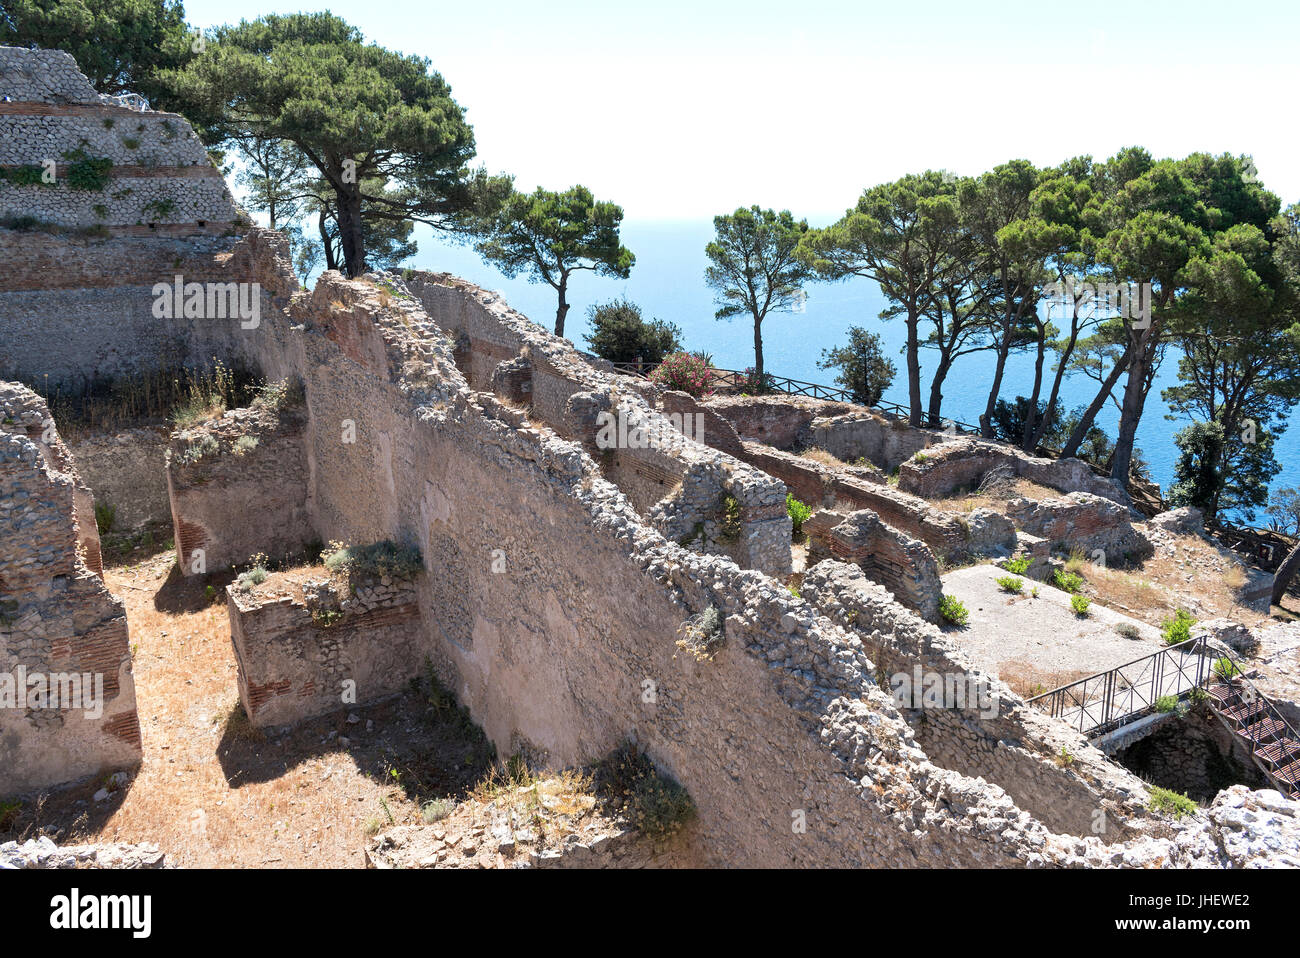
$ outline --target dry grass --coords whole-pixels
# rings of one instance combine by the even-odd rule
[[[1060,498],[1063,494],[1058,491],[1022,478],[1013,478],[998,484],[997,489],[983,492],[966,490],[932,501],[936,507],[954,511],[968,513],[978,508],[989,508],[1001,511],[1005,508],[1007,499],[1013,496],[1018,496],[1037,501],[1053,498]]]
[[[998,663],[997,675],[1017,694],[1027,699],[1092,675],[1094,671],[1084,670],[1046,670],[1027,662],[1015,660]]]
[[[414,693],[358,712],[360,723],[348,724],[346,713],[313,720],[272,741],[249,723],[238,700],[236,670],[222,588],[230,576],[205,582],[179,578],[170,552],[139,564],[106,570],[107,585],[126,602],[144,747],[144,761],[130,782],[104,802],[90,800],[102,782],[89,781],[27,804],[14,831],[60,833],[60,841],[156,842],[174,864],[191,867],[361,867],[367,821],[421,822],[421,802],[436,795],[463,794],[483,765],[475,745],[448,723],[430,725],[426,699]],[[219,601],[208,599],[205,585],[214,585]]]
[[[823,449],[814,447],[805,450],[798,454],[803,458],[813,461],[833,469],[838,469],[843,468],[847,465],[842,460]]]

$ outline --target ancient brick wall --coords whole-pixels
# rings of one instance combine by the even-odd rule
[[[57,435],[39,430],[33,439],[22,426],[23,413],[44,405],[28,391],[6,385],[0,395],[0,412],[9,424],[0,434],[0,792],[19,793],[135,765],[140,761],[142,744],[136,708],[127,625],[123,607],[88,566],[78,535],[81,522],[76,506],[78,479]],[[32,697],[41,691],[43,681],[49,697]]]
[[[925,544],[901,533],[882,522],[876,514],[866,509],[846,515],[821,511],[804,523],[810,538],[808,562],[810,566],[829,558],[860,566],[871,580],[884,586],[900,604],[931,622],[938,621],[942,585],[935,556]]]
[[[275,560],[296,555],[315,537],[308,497],[308,466],[304,445],[305,414],[295,402],[278,409],[257,403],[247,409],[232,410],[221,418],[175,432],[167,452],[166,473],[179,569],[186,575],[200,574],[242,565],[259,552]]]
[[[926,498],[941,498],[961,489],[974,489],[990,472],[997,469],[1065,493],[1080,491],[1103,497],[1128,507],[1128,497],[1116,482],[1096,475],[1086,463],[1076,459],[1056,460],[1033,457],[1010,445],[961,437],[927,449],[920,457],[916,456],[899,466],[899,489]]]
[[[423,666],[427,642],[417,603],[417,591],[411,580],[362,578],[343,584],[350,594],[342,596],[324,568],[313,571],[274,575],[264,583],[245,590],[235,583],[226,589],[232,641],[237,658],[240,699],[251,722],[258,727],[286,725],[341,709],[365,706],[402,690]]]

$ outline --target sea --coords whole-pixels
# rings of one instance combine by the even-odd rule
[[[686,349],[711,353],[718,368],[742,369],[754,365],[752,323],[746,319],[715,320],[713,294],[705,285],[706,246],[714,234],[711,220],[623,222],[622,241],[637,257],[628,279],[603,278],[581,270],[571,277],[566,335],[578,348],[587,349],[588,307],[622,296],[638,304],[646,317],[668,320],[681,328]],[[769,314],[762,329],[766,369],[772,374],[832,386],[835,373],[816,366],[823,350],[846,343],[848,327],[858,325],[878,334],[899,372],[883,399],[907,405],[907,385],[903,350],[906,334],[903,321],[878,318],[888,304],[874,281],[858,278],[841,283],[811,283],[802,313]],[[420,224],[414,233],[419,253],[405,264],[414,268],[450,272],[503,295],[511,306],[542,326],[553,330],[557,295],[549,285],[507,278],[467,246]],[[1167,489],[1172,480],[1177,452],[1172,436],[1189,421],[1172,417],[1159,392],[1177,382],[1177,350],[1168,349],[1135,440],[1154,480]],[[994,355],[989,350],[957,358],[944,384],[943,416],[975,424],[986,403],[994,366]],[[1277,438],[1276,450],[1283,467],[1270,489],[1300,486],[1300,431],[1290,431]],[[1000,395],[1008,401],[1032,391],[1034,354],[1024,353],[1009,357]],[[1062,400],[1066,410],[1088,403],[1095,394],[1095,381],[1076,373],[1062,383]],[[923,403],[928,402],[929,376],[937,361],[937,353],[921,350]],[[1117,407],[1110,403],[1098,416],[1098,425],[1114,438],[1119,418]],[[1051,355],[1044,369],[1044,399],[1050,385]],[[1253,524],[1266,525],[1266,516],[1260,510]]]

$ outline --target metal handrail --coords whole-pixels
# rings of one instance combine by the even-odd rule
[[[1180,697],[1193,688],[1204,686],[1207,680],[1205,637],[1197,637],[1029,698],[1026,703],[1032,704],[1048,700],[1046,710],[1053,717],[1065,720],[1067,711],[1075,710],[1071,723],[1080,732],[1091,735],[1123,725],[1153,708],[1159,698],[1172,694]],[[1193,678],[1190,685],[1182,687],[1177,680],[1189,677],[1189,669],[1184,658],[1188,653],[1197,655]],[[1135,683],[1123,671],[1137,665],[1145,666]],[[1176,675],[1174,688],[1164,687],[1167,674]],[[1088,694],[1090,687],[1100,687],[1100,699]],[[1171,663],[1174,671],[1170,673],[1165,670]]]
[[[1233,673],[1227,677],[1219,676],[1220,680],[1226,684],[1244,684],[1250,691],[1249,701],[1258,701],[1269,714],[1269,717],[1281,723],[1287,730],[1292,741],[1300,745],[1300,735],[1273,702],[1266,696],[1245,676],[1244,672],[1228,652],[1216,650],[1216,654],[1221,658],[1227,659],[1233,669]],[[1281,779],[1294,790],[1300,783],[1294,774],[1289,778],[1284,778],[1275,771],[1264,768],[1262,761],[1255,757],[1260,746],[1270,743],[1263,743],[1253,731],[1254,723],[1243,723],[1240,729],[1234,731],[1247,733],[1242,736],[1248,739],[1251,756],[1268,776]]]

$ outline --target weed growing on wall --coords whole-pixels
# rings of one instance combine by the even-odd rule
[[[596,774],[596,784],[613,806],[619,809],[639,831],[655,839],[665,839],[677,833],[696,817],[697,810],[687,791],[673,780],[657,771],[647,756],[631,743],[625,743],[608,758],[599,764]]]

